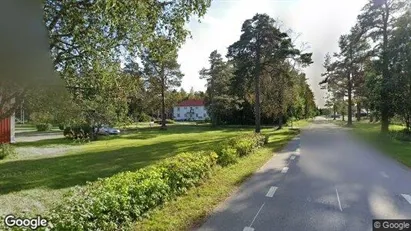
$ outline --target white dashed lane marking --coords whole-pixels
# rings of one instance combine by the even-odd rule
[[[287,173],[287,172],[289,168],[288,167],[284,167],[281,171],[281,173]]]
[[[411,196],[407,194],[400,194],[404,197],[405,201],[406,199],[408,203],[411,204]]]
[[[242,230],[245,231],[254,231],[254,228],[250,227],[246,227]]]
[[[244,227],[243,231],[254,231],[254,227],[253,229],[252,226],[255,220],[264,206],[266,204],[264,203],[263,203],[257,212],[249,226],[245,227]]]
[[[273,197],[275,193],[278,188],[279,187],[271,186],[269,190],[266,195],[266,197]]]
[[[261,211],[265,204],[266,203],[263,203],[258,211],[250,224],[249,228],[250,226],[251,228],[255,220]]]
[[[382,172],[381,170],[380,175],[385,178],[389,178],[389,177],[383,170]]]
[[[337,188],[335,188],[336,193],[339,206],[340,210],[341,212],[342,210],[342,208],[339,196]]]

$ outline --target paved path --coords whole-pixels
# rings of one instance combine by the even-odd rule
[[[237,193],[229,198],[217,208],[212,216],[197,230],[204,231],[218,230],[225,231],[322,231],[361,231],[372,230],[372,219],[382,219],[386,218],[397,219],[411,219],[411,171],[402,165],[382,155],[375,150],[355,140],[346,131],[321,119],[316,119],[314,123],[303,130],[300,136],[291,141],[287,147],[268,162],[249,180],[242,185]]]

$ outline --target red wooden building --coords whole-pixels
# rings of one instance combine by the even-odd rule
[[[14,116],[11,116],[11,117],[4,119],[0,121],[0,143],[14,143],[15,141],[15,120]]]

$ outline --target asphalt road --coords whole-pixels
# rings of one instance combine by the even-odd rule
[[[197,230],[204,231],[218,230],[225,231],[327,231],[361,231],[372,230],[372,219],[411,219],[411,171],[404,166],[387,157],[370,147],[356,140],[342,129],[318,117],[313,123],[303,130],[300,136],[291,141],[285,149],[270,160],[247,181],[240,188],[237,192],[220,205],[202,226]]]

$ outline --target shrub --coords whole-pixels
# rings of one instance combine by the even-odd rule
[[[93,183],[89,183],[83,188],[78,187],[65,196],[62,204],[52,211],[51,218],[51,222],[54,230],[121,230],[126,229],[131,222],[145,217],[150,210],[162,204],[166,201],[178,195],[186,192],[189,188],[199,184],[210,175],[217,159],[217,154],[210,152],[200,152],[198,153],[183,153],[163,161],[154,166],[141,169],[135,172],[129,172],[121,173],[105,179],[101,179]]]
[[[223,146],[218,152],[218,158],[217,163],[222,166],[224,167],[229,165],[232,164],[237,163],[238,156],[237,151],[237,150],[229,146]]]
[[[390,131],[389,133],[391,137],[400,141],[404,141],[409,142],[411,141],[411,132],[405,129],[404,130],[398,131]]]
[[[218,155],[214,152],[199,152],[197,153],[182,153],[175,157],[167,159],[160,165],[164,170],[164,178],[167,179],[169,185],[174,195],[179,195],[186,192],[188,189],[201,183],[202,179],[208,178],[211,173],[212,167],[216,166]]]
[[[71,127],[65,127],[63,131],[63,135],[67,138],[73,138],[74,136],[74,134],[72,130],[71,131]]]
[[[58,126],[61,131],[64,131],[66,127],[66,125],[64,124],[59,124]]]
[[[67,138],[71,139],[84,140],[90,139],[92,135],[93,131],[91,126],[86,124],[82,125],[75,125],[70,127],[66,127],[63,132],[63,135]]]
[[[151,121],[151,116],[148,115],[144,113],[142,113],[138,115],[137,118],[138,122],[147,122]]]
[[[248,136],[254,141],[256,147],[261,147],[266,144],[268,143],[269,136],[267,135],[262,135],[258,133],[254,133]]]
[[[240,157],[245,156],[249,154],[253,151],[257,144],[256,144],[255,140],[251,137],[243,136],[245,137],[237,137],[230,140],[229,143],[236,151],[237,153]]]
[[[254,133],[252,134],[246,135],[233,138],[233,139],[229,140],[228,144],[234,148],[235,150],[236,148],[237,153],[240,157],[245,156],[251,153],[257,148],[262,146],[267,143],[268,143],[268,136],[264,136],[260,134]]]
[[[53,121],[54,119],[52,114],[47,112],[34,112],[30,114],[30,121],[31,121],[35,124],[45,123],[49,123]]]
[[[48,123],[41,123],[36,125],[37,131],[50,131],[52,128],[52,124]]]
[[[8,144],[0,144],[0,159],[3,159],[9,156],[12,156],[17,154],[16,150],[15,149],[12,145]]]
[[[168,197],[170,189],[162,177],[161,171],[155,167],[140,169],[138,172],[129,172],[121,173],[109,178],[103,179],[93,183],[89,183],[86,187],[80,188],[76,188],[71,194],[67,195],[63,203],[53,211],[51,219],[55,230],[123,230],[131,221],[139,218],[151,208],[163,203]]]

